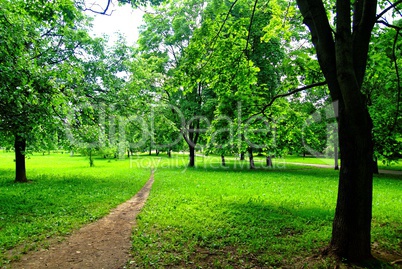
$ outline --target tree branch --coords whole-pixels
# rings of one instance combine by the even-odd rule
[[[399,69],[397,61],[396,52],[397,43],[400,31],[402,30],[400,28],[396,30],[396,32],[393,44],[393,51],[392,51],[395,68],[397,79],[397,89],[398,91],[397,96],[397,100],[395,116],[394,122],[392,127],[391,128],[391,132],[393,132],[397,124],[399,111],[400,110],[401,90],[401,83],[400,78]]]
[[[378,20],[377,23],[385,25],[387,27],[392,28],[399,32],[401,29],[402,31],[402,27],[394,25],[389,23],[384,20]]]
[[[112,0],[108,0],[107,3],[106,8],[105,6],[104,10],[99,4],[94,5],[96,4],[94,2],[91,6],[91,7],[87,8],[86,5],[83,9],[84,13],[85,11],[89,11],[92,12],[96,14],[105,15],[109,16],[112,15],[113,11],[113,10],[109,13],[111,14],[107,14],[107,12],[109,8],[112,3]],[[103,11],[100,11],[94,10],[91,8],[93,7],[96,6],[101,7],[101,9],[103,9]]]
[[[382,11],[376,16],[376,20],[378,20],[379,19],[389,11],[394,8],[396,8],[396,6],[402,3],[402,0],[399,0],[397,1],[389,6],[389,7],[386,8]]]
[[[264,113],[266,109],[272,105],[277,99],[289,96],[302,91],[316,87],[321,86],[327,85],[327,83],[326,81],[322,81],[322,82],[315,83],[299,88],[295,89],[283,94],[279,94],[275,96],[274,96],[268,104],[264,106],[260,113]]]
[[[247,51],[249,43],[250,43],[251,32],[254,18],[256,9],[258,2],[258,0],[255,0],[251,16],[248,30],[247,43],[246,41],[245,52],[245,53],[248,58],[248,51]]]

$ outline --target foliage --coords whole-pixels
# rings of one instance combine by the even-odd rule
[[[378,27],[375,32],[369,56],[368,69],[363,89],[367,95],[370,112],[374,124],[373,134],[375,153],[377,158],[383,159],[384,163],[388,163],[396,161],[402,154],[402,132],[401,128],[402,124],[400,92],[400,84],[399,69],[402,63],[400,58],[398,57],[401,53],[401,39],[395,39],[398,35],[397,31],[393,29]]]

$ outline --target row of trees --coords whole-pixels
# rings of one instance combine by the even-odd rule
[[[142,59],[154,59],[158,64],[154,71],[161,75],[150,91],[152,99],[179,106],[186,120],[184,124],[176,125],[190,148],[190,166],[194,164],[194,148],[200,140],[200,133],[207,119],[213,122],[211,130],[212,149],[221,153],[251,151],[241,124],[254,115],[261,114],[268,119],[288,112],[286,104],[309,102],[315,110],[317,105],[332,101],[340,151],[342,159],[339,181],[338,197],[329,252],[352,261],[360,261],[372,258],[370,237],[372,210],[373,159],[379,155],[391,159],[401,154],[400,78],[398,69],[400,49],[400,13],[398,6],[402,1],[397,2],[370,0],[355,1],[343,0],[325,2],[318,0],[299,0],[295,3],[279,0],[263,1],[203,1],[187,0],[183,1],[164,1],[153,13],[145,16],[145,25],[142,30],[138,55]],[[309,94],[300,94],[301,90],[326,85],[326,95],[311,102]],[[259,133],[259,121],[246,127],[255,131],[253,139],[269,141],[270,132]],[[285,100],[279,105],[274,105],[273,101],[297,93],[301,95]],[[234,130],[233,134],[215,133],[223,127],[227,130]],[[240,101],[244,108],[239,116],[235,107]],[[232,123],[236,128],[228,128]],[[232,141],[232,136],[240,138]],[[262,143],[269,147],[270,143]]]
[[[334,145],[334,154],[338,145],[342,156],[339,192],[332,239],[329,250],[338,256],[354,260],[370,258],[370,236],[373,158],[381,156],[391,161],[401,155],[401,131],[399,59],[401,49],[399,21],[388,22],[383,16],[392,13],[389,18],[399,17],[397,5],[369,0],[351,2],[342,0],[327,6],[321,0],[300,0],[295,3],[281,0],[261,1],[176,0],[158,1],[152,12],[145,14],[137,48],[128,48],[122,38],[110,49],[104,40],[89,37],[90,21],[82,11],[87,9],[84,1],[14,1],[2,0],[0,8],[1,39],[0,52],[0,128],[3,144],[12,138],[16,154],[16,181],[26,182],[25,155],[27,145],[44,147],[84,148],[90,157],[96,152],[122,154],[145,148],[170,151],[181,147],[185,142],[189,152],[189,166],[195,166],[195,149],[204,148],[206,152],[227,155],[249,153],[251,165],[253,153],[256,149],[270,155],[277,155],[287,151],[303,153],[310,152],[322,153],[328,145]],[[384,10],[376,15],[377,5]],[[136,5],[143,2],[123,1]],[[305,29],[299,17],[304,17]]]

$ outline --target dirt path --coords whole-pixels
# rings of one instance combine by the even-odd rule
[[[22,256],[21,260],[13,263],[11,268],[37,269],[41,268],[60,269],[71,269],[75,268],[84,269],[118,269],[123,268],[130,257],[132,228],[135,224],[135,218],[144,205],[147,199],[154,180],[151,172],[151,177],[141,190],[133,197],[129,200],[115,208],[111,213],[98,221],[88,225],[75,232],[69,237],[65,241],[51,245],[48,249],[30,253],[26,255]]]

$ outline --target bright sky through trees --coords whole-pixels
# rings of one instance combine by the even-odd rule
[[[105,34],[109,36],[112,43],[116,40],[116,32],[122,33],[126,37],[128,45],[134,44],[138,38],[138,28],[142,22],[142,16],[144,12],[138,9],[133,9],[128,5],[123,6],[119,6],[115,0],[114,3],[109,9],[107,13],[109,15],[104,15],[96,14],[90,11],[86,11],[88,15],[94,17],[93,26],[93,35],[99,37]],[[107,3],[107,0],[87,0],[87,7],[92,9],[96,11],[103,11]]]

